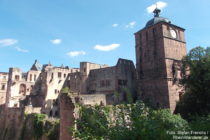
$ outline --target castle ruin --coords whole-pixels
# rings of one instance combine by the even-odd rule
[[[181,61],[182,57],[186,55],[186,44],[184,36],[185,29],[173,24],[167,19],[159,16],[160,10],[156,8],[154,11],[154,18],[148,21],[145,27],[139,31],[135,33],[136,67],[132,61],[120,58],[119,58],[115,66],[102,65],[89,62],[81,62],[79,68],[72,68],[65,66],[56,67],[51,64],[42,65],[36,60],[29,71],[25,73],[19,68],[10,68],[8,72],[0,72],[0,124],[1,122],[0,130],[4,130],[1,135],[9,128],[14,124],[21,126],[22,117],[24,112],[31,113],[41,113],[46,114],[50,117],[60,118],[60,138],[71,138],[68,134],[65,126],[73,123],[74,117],[74,102],[78,101],[83,104],[88,105],[100,104],[107,105],[115,105],[123,102],[127,102],[127,94],[130,94],[134,101],[138,99],[151,102],[155,106],[163,108],[170,108],[172,112],[175,110],[176,104],[184,92],[183,88],[179,83],[179,81],[182,77],[181,69],[182,65]],[[59,96],[65,88],[68,92],[72,93],[72,100]],[[15,136],[20,135],[14,132]]]

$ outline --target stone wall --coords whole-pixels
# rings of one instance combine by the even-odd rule
[[[55,128],[54,130],[54,122],[58,121],[59,120],[48,118],[46,117],[43,121],[43,126],[39,128],[41,132],[42,128],[44,130],[42,133],[40,138],[38,139],[35,138],[37,134],[36,130],[37,131],[34,126],[35,118],[33,113],[37,113],[40,114],[40,109],[36,108],[32,109],[33,108],[26,108],[26,110],[23,109],[25,108],[5,108],[5,106],[0,106],[0,140],[49,140],[50,137],[45,131],[52,133],[51,131],[48,131],[53,128],[54,133],[53,135],[56,134],[53,139],[56,140],[60,139],[59,138],[59,129]],[[54,136],[51,136],[51,137],[52,138]]]
[[[3,115],[1,112],[0,118],[1,124],[0,129],[0,139],[3,140],[19,140],[21,134],[22,126],[23,128],[24,116],[24,110],[21,108],[7,108],[6,110],[5,108]]]
[[[70,133],[70,128],[74,126],[75,125],[74,122],[74,112],[75,106],[73,101],[71,97],[66,93],[62,93],[60,96],[60,102],[59,100],[60,104],[60,129],[59,140],[73,140],[72,133]]]
[[[90,95],[101,94],[105,94],[109,95],[105,98],[107,99],[109,104],[114,103],[113,100],[113,94],[117,92],[119,93],[121,97],[120,101],[124,101],[125,97],[124,89],[126,89],[132,94],[133,98],[137,98],[136,91],[136,72],[135,67],[132,61],[130,60],[122,59],[120,58],[115,66],[109,67],[106,65],[102,65],[86,62],[81,62],[80,65],[80,72],[70,73],[65,83],[64,87],[69,87],[71,91],[78,94],[79,95],[85,95],[89,94]]]
[[[117,83],[116,80],[116,75],[117,75],[116,71],[116,67],[106,67],[108,68],[103,68],[99,69],[91,70],[87,81],[87,85],[86,94],[90,94],[103,93],[103,94],[114,93],[112,92],[116,90]]]
[[[79,93],[80,93],[81,80],[80,73],[81,72],[77,72],[73,73],[70,73],[68,76],[67,80],[65,84],[65,86],[69,87],[69,88],[72,92]]]
[[[92,95],[88,94],[86,95],[81,95],[79,96],[82,104],[89,105],[97,105],[95,104],[100,105],[106,105],[107,104],[106,99],[106,95],[104,94],[94,94]]]

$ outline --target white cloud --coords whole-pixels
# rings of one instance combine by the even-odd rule
[[[63,41],[60,39],[53,39],[55,40],[50,40],[52,44],[56,45],[61,43]]]
[[[71,57],[75,57],[81,55],[85,55],[87,53],[84,51],[70,51],[72,52],[68,52],[67,55]]]
[[[157,3],[150,5],[152,6],[147,7],[147,11],[148,13],[152,13],[156,7],[157,5],[157,8],[162,9],[167,6],[167,3],[162,1],[160,1],[156,2]]]
[[[116,23],[111,26],[113,27],[118,27],[119,25],[120,24],[116,24]]]
[[[19,47],[15,47],[15,49],[19,52],[21,52],[26,53],[30,51],[23,49]]]
[[[134,28],[134,27],[136,24],[136,22],[134,21],[133,21],[128,24],[124,26],[127,28]]]
[[[94,47],[96,50],[103,51],[110,51],[115,49],[121,46],[119,45],[121,44],[113,44],[109,45],[97,45]]]
[[[14,39],[3,39],[1,40],[0,41],[0,46],[4,46],[2,47],[6,46],[10,46],[15,44],[18,43],[18,40]]]

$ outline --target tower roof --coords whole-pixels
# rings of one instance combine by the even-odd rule
[[[147,22],[146,26],[144,27],[148,27],[158,23],[161,22],[171,23],[171,21],[166,18],[162,17],[160,17],[160,14],[161,10],[157,8],[153,11],[154,14],[154,18],[153,18]]]
[[[39,63],[38,62],[36,59],[33,65],[32,64],[31,70],[33,70],[40,71],[42,67],[43,66]]]

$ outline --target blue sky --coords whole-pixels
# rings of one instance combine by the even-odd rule
[[[169,18],[173,24],[180,26],[186,29],[185,33],[188,50],[196,46],[210,46],[210,17],[209,10],[210,4],[209,0],[167,0],[163,1],[147,0],[0,0],[0,71],[8,71],[8,67],[19,67],[24,71],[28,71],[36,58],[41,64],[45,64],[50,61],[53,65],[58,66],[62,64],[72,67],[79,67],[79,62],[86,61],[102,64],[115,65],[119,57],[135,61],[135,49],[134,33],[143,28],[148,20],[152,18],[153,14],[148,12],[147,8],[156,3],[162,8],[161,16]]]

